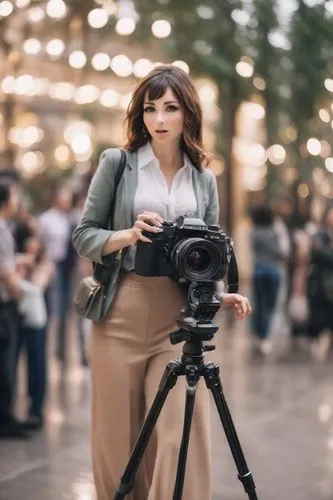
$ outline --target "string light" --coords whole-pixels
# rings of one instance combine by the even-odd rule
[[[286,152],[283,146],[278,144],[274,144],[267,149],[267,155],[270,162],[275,165],[279,165],[279,164],[283,163],[286,157]]]
[[[87,60],[86,56],[83,51],[79,50],[72,52],[69,57],[69,64],[74,68],[79,69],[83,68],[86,64]]]
[[[171,64],[180,68],[188,74],[189,74],[190,70],[189,66],[185,61],[179,60],[177,60],[175,61]]]
[[[29,6],[31,2],[31,0],[16,0],[15,3],[18,8],[25,8]]]
[[[319,140],[315,138],[311,138],[307,140],[306,146],[308,151],[311,155],[315,156],[320,154],[321,150],[321,144]]]
[[[120,95],[112,89],[107,89],[101,93],[99,100],[102,105],[106,107],[113,107],[117,105],[119,103]]]
[[[65,17],[67,13],[68,10],[66,5],[63,0],[49,0],[47,4],[46,5],[46,12],[49,17],[56,19],[61,19]]]
[[[325,159],[325,166],[327,170],[331,173],[333,173],[333,159],[332,157]]]
[[[52,39],[47,43],[46,48],[47,53],[51,56],[56,57],[60,56],[64,51],[65,47],[65,45],[63,41],[59,39]]]
[[[15,92],[16,82],[16,81],[14,77],[9,75],[10,76],[5,77],[2,82],[1,87],[2,92],[6,94],[11,94]]]
[[[151,29],[154,36],[158,38],[166,38],[170,35],[171,31],[171,26],[169,22],[165,20],[156,20],[152,25]]]
[[[89,12],[88,17],[88,22],[90,26],[96,29],[99,29],[104,27],[108,22],[108,15],[104,8],[96,8]]]
[[[254,71],[254,70],[253,66],[249,63],[245,61],[239,61],[236,65],[236,72],[241,76],[245,78],[248,78],[252,76]]]
[[[132,73],[133,69],[133,64],[129,58],[125,55],[121,54],[119,54],[112,59],[110,64],[111,68],[117,76],[123,77],[127,77],[128,76]]]
[[[254,87],[261,91],[265,90],[266,86],[266,84],[264,80],[262,78],[258,77],[254,77],[253,82]]]
[[[325,88],[330,92],[333,92],[333,79],[331,79],[327,78],[326,80],[325,78],[324,84]]]
[[[23,48],[24,52],[29,55],[35,55],[39,53],[41,49],[41,42],[37,39],[35,38],[31,38],[24,41]]]
[[[137,60],[134,65],[133,68],[133,74],[138,78],[142,78],[146,76],[149,73],[153,66],[151,61],[147,59],[143,58]]]
[[[319,110],[319,117],[323,122],[328,123],[330,120],[330,116],[329,112],[325,109],[324,110],[323,108]]]
[[[2,0],[4,1],[0,2],[0,16],[2,17],[6,17],[10,15],[13,11],[14,8],[12,3],[11,2],[7,0]]]
[[[46,167],[45,164],[45,158],[43,153],[39,151],[32,152],[28,152],[23,155],[21,161],[21,168],[23,177],[29,179],[40,173],[44,171]]]
[[[129,35],[133,33],[136,27],[135,22],[132,18],[121,18],[123,19],[119,19],[117,23],[115,28],[116,32],[120,35]]]
[[[63,144],[61,145],[60,145],[55,149],[54,154],[56,161],[60,163],[61,164],[65,164],[69,161],[70,157],[70,151],[67,145]]]
[[[30,9],[29,9],[27,13],[28,20],[33,23],[37,23],[41,21],[45,18],[46,15],[44,10],[40,7],[35,7]]]
[[[91,62],[94,69],[98,71],[103,71],[110,67],[110,57],[105,53],[98,53],[93,56],[93,57]]]

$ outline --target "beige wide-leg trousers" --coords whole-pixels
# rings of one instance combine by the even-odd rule
[[[110,313],[103,322],[93,325],[90,340],[90,361],[92,381],[92,452],[94,477],[98,500],[112,500],[134,445],[144,418],[151,406],[167,363],[181,355],[181,344],[172,347],[168,334],[176,329],[176,320],[186,300],[174,282],[165,277],[151,278],[141,277],[132,272],[123,277]],[[137,500],[172,500],[183,425],[186,390],[185,377],[181,376],[169,393],[156,425],[155,430],[139,469],[132,492],[126,499]],[[211,453],[209,392],[202,377],[198,385],[191,431],[183,496],[183,500],[211,500]]]

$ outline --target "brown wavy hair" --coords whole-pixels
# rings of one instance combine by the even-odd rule
[[[199,170],[208,165],[211,158],[204,149],[202,142],[202,111],[198,94],[192,82],[187,73],[178,67],[171,65],[161,65],[153,69],[139,84],[134,91],[132,98],[127,111],[126,123],[127,125],[127,143],[124,147],[129,151],[135,151],[146,144],[150,140],[150,136],[146,130],[143,119],[144,100],[147,93],[150,101],[158,99],[164,95],[169,87],[177,98],[183,108],[184,114],[184,124],[181,142],[181,147],[195,167]]]

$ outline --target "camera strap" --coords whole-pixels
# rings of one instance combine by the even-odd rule
[[[239,288],[239,276],[238,267],[235,255],[233,248],[231,248],[231,256],[228,268],[227,276],[228,288],[228,293],[237,293]]]

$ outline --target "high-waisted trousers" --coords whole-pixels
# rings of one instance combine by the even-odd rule
[[[172,347],[168,334],[176,329],[176,321],[187,300],[176,284],[165,277],[142,277],[131,272],[125,274],[121,281],[110,312],[103,322],[93,324],[90,340],[90,360],[92,383],[92,416],[91,423],[93,471],[98,500],[112,500],[137,438],[144,419],[151,406],[159,386],[162,375],[168,362],[181,356],[182,343]],[[133,500],[172,500],[177,468],[178,456],[183,427],[186,390],[186,378],[180,375],[175,386],[171,389],[165,402],[137,474],[132,492],[126,498]],[[183,500],[211,500],[211,445],[209,392],[202,377],[198,384],[191,430],[183,495]]]

